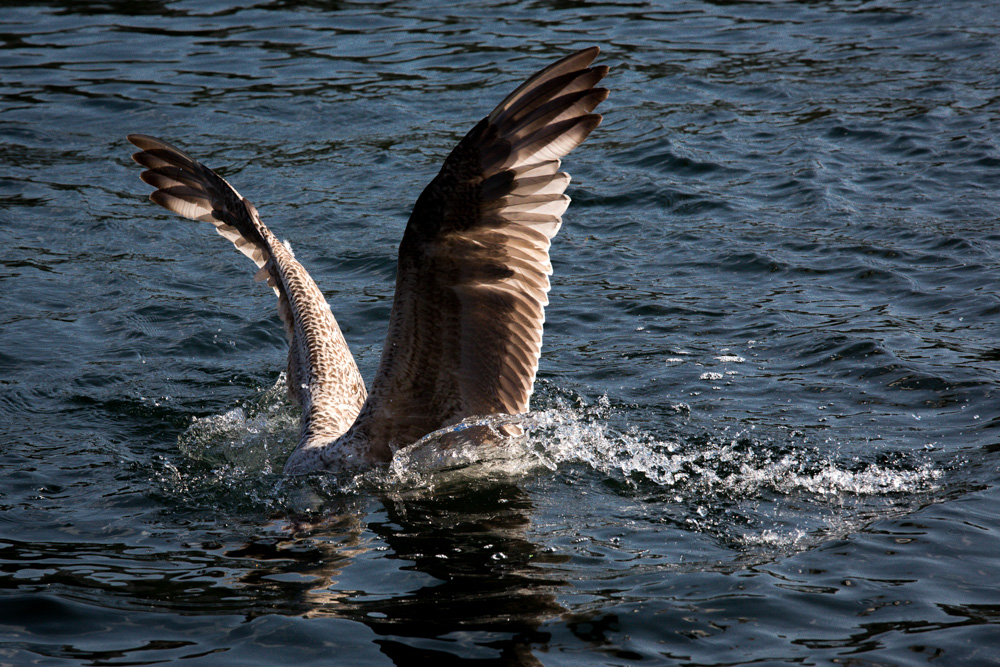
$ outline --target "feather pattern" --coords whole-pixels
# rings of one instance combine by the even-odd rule
[[[600,50],[592,46],[550,65],[519,86],[461,140],[417,200],[399,248],[395,294],[382,359],[369,395],[328,304],[305,269],[262,222],[255,208],[221,177],[171,144],[137,133],[127,138],[141,150],[132,158],[147,169],[140,177],[155,188],[149,199],[182,216],[209,223],[258,267],[254,280],[266,281],[278,295],[278,309],[289,342],[288,381],[290,395],[303,406],[300,442],[284,466],[289,474],[365,466],[389,460],[395,452],[431,432],[473,416],[526,413],[538,366],[552,268],[548,251],[570,200],[564,193],[571,177],[560,170],[562,158],[587,138],[602,118],[592,110],[609,95],[607,89],[596,87],[609,68],[591,65]],[[484,428],[463,431],[463,437],[489,440]]]
[[[364,382],[336,321],[324,297],[306,270],[262,222],[255,207],[217,174],[167,142],[146,135],[132,134],[127,139],[140,149],[132,158],[147,169],[140,178],[157,189],[149,196],[152,201],[182,216],[214,224],[216,231],[256,264],[255,280],[266,281],[278,297],[278,310],[289,343],[287,378],[289,394],[303,408],[300,443],[319,441],[328,442],[344,433],[355,419],[366,397]]]
[[[560,159],[585,140],[602,119],[591,111],[609,95],[606,89],[594,87],[608,73],[608,67],[590,65],[600,51],[595,47],[573,54],[529,78],[468,133],[447,158],[440,172],[418,198],[400,244],[394,301],[381,361],[369,395],[354,426],[334,444],[296,449],[286,465],[287,473],[388,461],[395,452],[431,432],[471,416],[527,412],[538,365],[551,268],[548,251],[570,200],[564,193],[570,179],[560,168]]]

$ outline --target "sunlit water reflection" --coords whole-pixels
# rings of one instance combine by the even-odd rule
[[[402,4],[400,3],[7,3],[0,12],[0,284],[0,435],[0,664],[301,664],[349,658],[352,664],[448,664],[483,658],[501,664],[769,664],[831,662],[991,664],[1000,602],[990,576],[999,550],[997,480],[1000,150],[996,144],[999,35],[987,5],[864,2],[672,4],[499,2],[449,6]],[[533,413],[515,419],[525,433],[485,451],[462,444],[461,430],[429,437],[385,468],[358,474],[287,478],[279,473],[298,429],[279,376],[285,345],[270,291],[252,283],[250,265],[207,229],[170,216],[148,203],[123,136],[130,131],[161,135],[219,169],[296,249],[329,300],[367,378],[375,372],[390,306],[395,250],[411,204],[455,140],[527,74],[564,53],[598,41],[612,70],[604,125],[566,161],[574,201],[553,247],[553,286]]]

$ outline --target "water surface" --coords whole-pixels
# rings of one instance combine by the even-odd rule
[[[0,14],[0,332],[0,664],[456,664],[470,660],[498,664],[994,664],[1000,595],[992,576],[999,547],[1000,325],[999,35],[991,4],[894,2],[759,3],[521,2],[475,3],[7,2]],[[395,251],[411,205],[456,141],[526,76],[557,58],[597,42],[611,71],[604,123],[566,162],[573,201],[552,251],[554,270],[542,360],[526,439],[490,459],[436,460],[430,442],[382,471],[291,480],[277,473],[294,442],[297,416],[281,396],[285,345],[271,290],[252,282],[253,266],[207,227],[180,219],[148,203],[124,134],[143,131],[176,143],[219,171],[254,202],[323,288],[367,379],[376,369],[391,301]]]

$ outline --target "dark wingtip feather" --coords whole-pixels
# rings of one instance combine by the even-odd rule
[[[511,105],[511,103],[531,88],[537,88],[554,79],[567,74],[587,69],[600,52],[600,47],[592,46],[569,55],[542,69],[519,86],[507,96],[503,100],[489,115],[488,119],[492,122]],[[605,70],[594,83],[607,74],[608,68],[604,66],[599,66]]]

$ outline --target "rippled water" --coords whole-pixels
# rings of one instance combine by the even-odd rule
[[[996,664],[1000,590],[992,578],[1000,546],[998,441],[1000,220],[1000,34],[993,4],[837,1],[824,3],[626,2],[348,3],[109,2],[6,2],[0,10],[0,333],[0,664],[450,664],[478,660],[501,664]],[[376,369],[390,304],[396,247],[412,202],[455,141],[525,76],[556,58],[596,42],[612,71],[604,124],[566,160],[574,202],[552,252],[555,271],[537,391],[524,438],[489,455],[463,447],[442,458],[432,436],[387,468],[360,475],[289,479],[277,473],[295,438],[297,416],[282,397],[284,341],[270,290],[252,282],[252,266],[208,228],[176,218],[149,203],[124,134],[146,132],[177,143],[226,176],[294,248],[324,290],[368,379]]]

